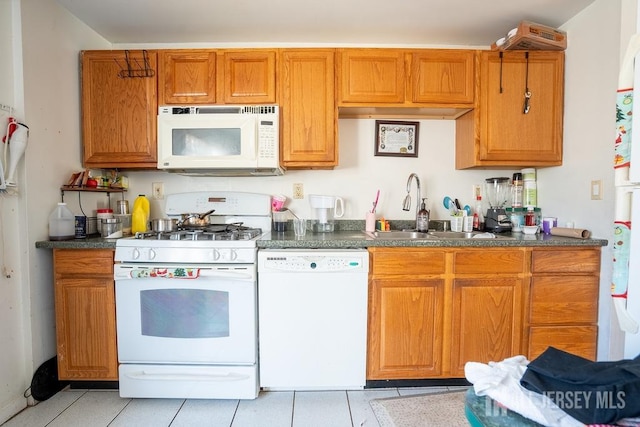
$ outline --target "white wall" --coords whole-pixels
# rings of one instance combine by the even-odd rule
[[[3,362],[0,367],[0,422],[24,407],[26,402],[22,395],[25,388],[25,379],[29,376],[30,364],[27,356],[30,352],[29,344],[30,330],[28,322],[28,311],[21,310],[28,302],[28,293],[22,285],[23,277],[20,265],[20,249],[18,230],[19,217],[16,213],[21,205],[22,197],[10,194],[5,191],[0,191],[0,325],[0,340],[3,344]],[[0,0],[0,59],[0,77],[0,103],[14,109],[12,115],[19,118],[22,112],[21,91],[16,85],[14,67],[14,55],[19,55],[20,49],[15,44],[20,42],[15,35],[21,28],[13,22],[14,13],[19,13],[19,2],[11,0]],[[0,137],[5,135],[9,111],[1,110],[0,115]],[[5,144],[0,144],[0,148],[4,149]]]
[[[26,405],[23,393],[30,384],[33,373],[40,364],[56,354],[51,250],[35,250],[35,241],[47,239],[47,220],[49,213],[60,199],[59,187],[70,172],[81,168],[78,65],[78,50],[91,48],[108,49],[111,45],[63,9],[54,0],[0,0],[0,73],[3,77],[0,87],[0,103],[11,104],[16,108],[15,116],[29,126],[30,132],[27,150],[18,170],[18,195],[0,197],[1,216],[0,281],[2,302],[0,306],[0,320],[2,324],[3,362],[0,368],[0,423]],[[5,293],[7,289],[15,291],[6,299]],[[12,334],[5,338],[5,330]]]
[[[611,352],[611,334],[617,335],[618,326],[612,319],[612,307],[610,293],[612,263],[613,211],[613,149],[615,134],[615,113],[617,82],[620,62],[621,34],[626,31],[621,22],[622,8],[636,1],[618,1],[598,0],[562,27],[568,34],[565,81],[564,162],[563,167],[541,170],[539,174],[543,186],[540,199],[543,206],[553,206],[558,216],[570,218],[580,225],[589,228],[595,236],[609,239],[609,245],[603,248],[600,284],[598,358],[603,359],[618,358],[619,343],[614,345]],[[590,200],[590,184],[591,180],[603,180],[602,200]],[[592,31],[597,27],[602,31]],[[626,49],[626,42],[622,49]]]

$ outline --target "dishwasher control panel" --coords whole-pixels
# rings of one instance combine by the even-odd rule
[[[368,271],[368,252],[359,250],[349,251],[326,251],[318,250],[306,251],[288,250],[270,251],[259,251],[258,270],[263,273],[270,271],[274,272],[278,271],[295,272],[323,272]]]

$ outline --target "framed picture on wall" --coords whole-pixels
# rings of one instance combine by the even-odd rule
[[[418,144],[419,122],[377,120],[375,122],[376,129],[375,136],[375,156],[418,157]]]

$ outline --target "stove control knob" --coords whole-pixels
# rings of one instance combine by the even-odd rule
[[[132,258],[135,260],[139,259],[140,255],[140,251],[136,248],[134,248],[132,254]]]
[[[237,252],[233,249],[231,249],[230,252],[230,261],[235,261],[238,257],[238,256]]]
[[[155,259],[157,254],[156,253],[151,247],[149,250],[148,257],[148,259],[151,260]]]
[[[212,254],[214,262],[215,261],[219,261],[221,256],[219,251],[217,249],[213,249]]]

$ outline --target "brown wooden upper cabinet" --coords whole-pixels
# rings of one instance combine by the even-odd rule
[[[562,164],[563,97],[564,79],[564,52],[540,51],[531,52],[519,51],[491,52],[483,51],[480,55],[479,98],[478,107],[457,119],[456,126],[456,169],[479,167],[557,166]]]
[[[368,104],[375,103],[394,104],[403,103],[405,99],[405,68],[404,51],[395,49],[340,49],[338,66],[339,94],[339,103],[359,103]]]
[[[120,73],[125,67],[125,51],[99,50],[101,51],[83,51],[80,56],[81,66],[81,84],[83,164],[87,168],[157,168],[156,127],[157,109],[157,52],[147,51],[148,67],[154,74],[147,77],[120,77]],[[134,68],[138,69],[144,62],[142,51],[131,51],[128,56]]]
[[[471,50],[425,50],[411,53],[411,102],[425,104],[462,104],[466,106],[473,104],[475,80],[474,76],[476,52]]]
[[[276,103],[276,51],[272,49],[231,50],[187,49],[160,51],[159,88],[159,97],[161,105],[184,104],[267,104]]]
[[[281,129],[281,158],[283,166],[292,169],[325,169],[332,168],[338,164],[337,119],[337,111],[335,99],[335,51],[331,49],[287,49],[280,52],[279,67],[279,81]]]
[[[338,72],[339,89],[338,100],[340,106],[380,106],[409,107],[448,106],[466,108],[472,108],[474,100],[476,50],[466,50],[426,49],[418,50],[394,49],[339,49]]]

